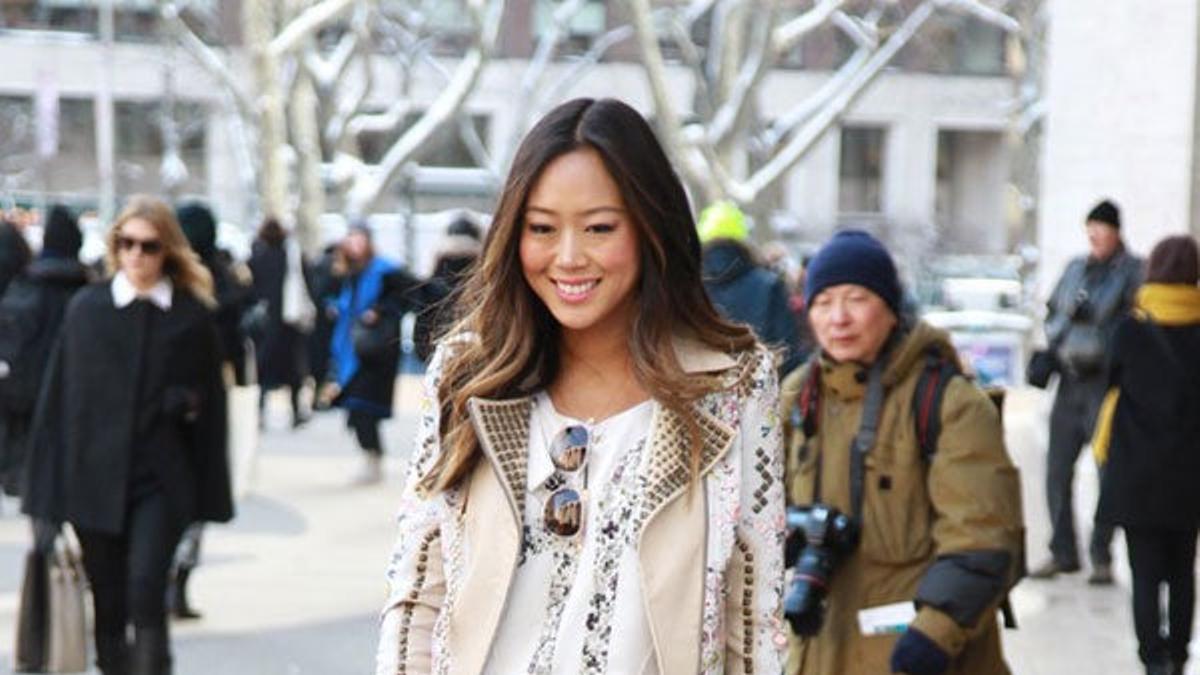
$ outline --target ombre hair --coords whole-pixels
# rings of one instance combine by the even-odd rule
[[[634,289],[637,309],[628,338],[635,376],[656,401],[694,426],[688,433],[697,441],[700,433],[689,408],[694,401],[723,387],[720,377],[685,373],[675,351],[675,337],[684,336],[731,355],[754,347],[757,343],[750,329],[723,319],[711,303],[702,284],[700,242],[684,188],[648,123],[636,110],[617,100],[580,98],[558,106],[539,121],[521,142],[508,176],[480,257],[456,307],[460,319],[446,334],[468,336],[449,345],[438,395],[442,452],[420,483],[425,492],[436,492],[458,485],[478,463],[482,450],[469,418],[468,401],[473,398],[510,398],[529,395],[552,384],[559,370],[561,327],[524,279],[519,250],[527,199],[545,167],[557,158],[582,148],[596,151],[616,184],[638,234],[641,275]],[[690,461],[693,479],[699,475],[701,445],[693,441]]]
[[[163,247],[163,274],[169,278],[175,286],[190,293],[203,304],[211,308],[216,307],[213,280],[210,273],[190,246],[171,207],[162,200],[146,195],[136,195],[131,198],[115,220],[106,237],[106,266],[110,276],[120,270],[118,255],[118,239],[124,224],[135,218],[143,220],[153,226]]]

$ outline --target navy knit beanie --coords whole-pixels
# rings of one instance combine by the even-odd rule
[[[804,295],[805,305],[810,307],[814,297],[827,288],[843,284],[854,284],[867,288],[881,298],[892,311],[899,316],[902,299],[902,293],[897,271],[891,256],[883,245],[868,233],[857,230],[847,230],[838,233],[817,252],[806,269]]]

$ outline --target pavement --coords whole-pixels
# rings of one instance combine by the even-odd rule
[[[321,414],[299,431],[289,430],[283,397],[271,400],[248,494],[239,502],[237,518],[230,524],[210,527],[205,536],[202,567],[194,574],[193,602],[205,614],[200,621],[173,624],[176,675],[357,675],[372,672],[376,618],[385,594],[383,573],[394,534],[393,517],[404,459],[413,446],[417,384],[415,378],[402,376],[397,398],[397,416],[382,428],[388,453],[385,483],[365,488],[350,485],[349,479],[361,458],[340,414]],[[1129,607],[1129,573],[1120,535],[1115,543],[1117,586],[1096,589],[1085,584],[1086,572],[1048,581],[1025,580],[1012,595],[1020,629],[1003,631],[1006,654],[1014,675],[1134,675],[1140,672]],[[1043,487],[1048,395],[1042,391],[1024,389],[1011,392],[1006,407],[1006,432],[1010,450],[1023,475],[1030,566],[1043,561],[1048,533]],[[16,503],[10,499],[0,505],[0,674],[12,671],[12,641],[23,557],[30,541],[25,519],[15,515]],[[1082,536],[1086,536],[1097,489],[1094,467],[1082,457],[1076,482],[1076,501]],[[1200,675],[1200,665],[1187,672]]]

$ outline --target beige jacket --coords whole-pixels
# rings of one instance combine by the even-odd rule
[[[928,463],[920,452],[911,407],[917,381],[931,348],[954,360],[958,357],[944,332],[920,322],[893,351],[883,375],[885,397],[876,444],[865,460],[862,538],[856,552],[837,566],[831,581],[824,627],[814,639],[794,640],[787,675],[877,675],[890,672],[889,660],[898,635],[863,636],[858,625],[859,610],[916,599],[922,586],[936,581],[935,563],[989,552],[1007,554],[1012,565],[1022,553],[1023,531],[1019,477],[1006,452],[999,416],[993,404],[977,386],[961,377],[952,378],[943,397],[937,451]],[[807,440],[792,414],[809,366],[802,367],[784,379],[781,392],[788,457],[788,503],[803,505],[819,499],[848,513],[851,504],[849,448],[860,423],[866,384],[861,366],[821,360],[820,412],[815,439]],[[932,605],[922,606],[912,625],[937,642],[953,659],[946,675],[1006,675],[995,611],[1002,588],[996,588],[991,607],[970,625],[962,625]],[[975,575],[952,573],[948,593],[960,601],[971,589],[961,578]],[[821,495],[814,494],[819,470]]]
[[[688,450],[683,420],[657,407],[648,437],[647,492],[638,549],[643,600],[659,672],[668,675],[703,673],[780,673],[786,642],[782,621],[783,462],[778,419],[778,387],[773,356],[763,348],[731,356],[681,338],[675,350],[686,372],[723,374],[727,387],[702,399],[692,407],[701,430],[703,490],[688,490]],[[399,511],[398,535],[388,572],[390,594],[383,613],[376,672],[380,675],[407,673],[483,673],[517,565],[525,507],[528,428],[533,398],[470,401],[471,417],[486,457],[459,488],[423,500],[414,487],[439,452],[436,396],[444,345],[432,360],[427,376],[420,432]]]

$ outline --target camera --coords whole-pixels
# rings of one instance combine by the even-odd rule
[[[802,507],[788,507],[786,523],[788,530],[785,561],[789,566],[794,566],[794,573],[784,600],[784,613],[794,632],[800,636],[813,636],[819,632],[823,623],[826,597],[831,577],[839,562],[856,549],[860,536],[860,528],[857,520],[829,505],[817,503]]]

